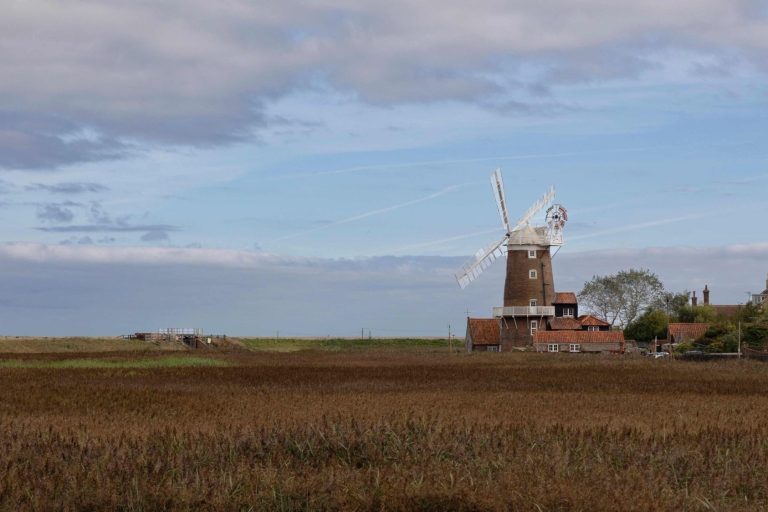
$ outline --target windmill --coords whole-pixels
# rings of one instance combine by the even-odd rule
[[[556,191],[552,186],[514,225],[510,224],[501,171],[497,169],[491,174],[491,183],[505,233],[502,238],[479,250],[471,261],[464,265],[455,277],[462,289],[478,278],[480,274],[501,256],[507,256],[507,262],[503,307],[494,308],[494,316],[510,320],[521,333],[517,338],[530,340],[532,334],[546,317],[553,316],[554,283],[551,262],[550,247],[564,245],[563,232],[567,217],[567,211],[563,206],[553,203]],[[534,218],[546,208],[545,223],[541,225],[533,224]]]

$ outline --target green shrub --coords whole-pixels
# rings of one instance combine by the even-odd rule
[[[768,325],[760,324],[755,325],[751,325],[742,329],[742,342],[748,346],[754,348],[764,348],[768,343]]]

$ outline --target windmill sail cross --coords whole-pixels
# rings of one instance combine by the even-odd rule
[[[494,195],[503,225],[506,232],[504,238],[477,251],[473,260],[464,265],[455,275],[459,285],[463,289],[476,278],[497,259],[507,255],[503,247],[511,245],[535,245],[548,244],[550,238],[549,233],[544,233],[544,228],[530,226],[531,220],[544,208],[554,201],[555,195],[555,186],[550,187],[544,195],[530,207],[526,213],[518,220],[514,227],[510,226],[501,171],[497,168],[491,175],[491,182]]]

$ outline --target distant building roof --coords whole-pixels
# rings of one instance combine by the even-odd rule
[[[678,343],[688,341],[694,341],[704,335],[711,325],[708,323],[670,323],[668,327],[668,339],[674,343]]]
[[[534,343],[607,343],[624,342],[624,337],[623,331],[581,331],[537,331],[534,336]]]
[[[578,317],[578,320],[581,326],[598,326],[607,327],[611,324],[607,322],[592,315],[583,315]]]
[[[577,320],[573,318],[556,317],[549,320],[549,325],[551,330],[581,330],[582,324]]]
[[[471,340],[473,345],[499,345],[501,341],[500,324],[499,319],[468,318],[467,335]]]
[[[556,292],[555,297],[552,303],[555,304],[577,304],[577,298],[574,292]]]
[[[715,311],[718,316],[726,318],[734,318],[738,316],[741,309],[741,305],[710,305]]]

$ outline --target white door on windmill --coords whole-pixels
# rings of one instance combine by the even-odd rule
[[[543,197],[536,201],[514,226],[510,225],[506,199],[501,171],[497,168],[491,175],[491,184],[505,234],[501,239],[477,251],[473,260],[465,264],[455,275],[458,283],[462,289],[474,280],[499,257],[506,256],[505,248],[513,239],[515,244],[546,245],[563,245],[563,228],[567,219],[567,212],[561,205],[551,205],[555,197],[555,186],[550,187]],[[531,228],[531,223],[535,216],[547,206],[546,224],[546,234],[543,238],[537,234],[540,230]]]

